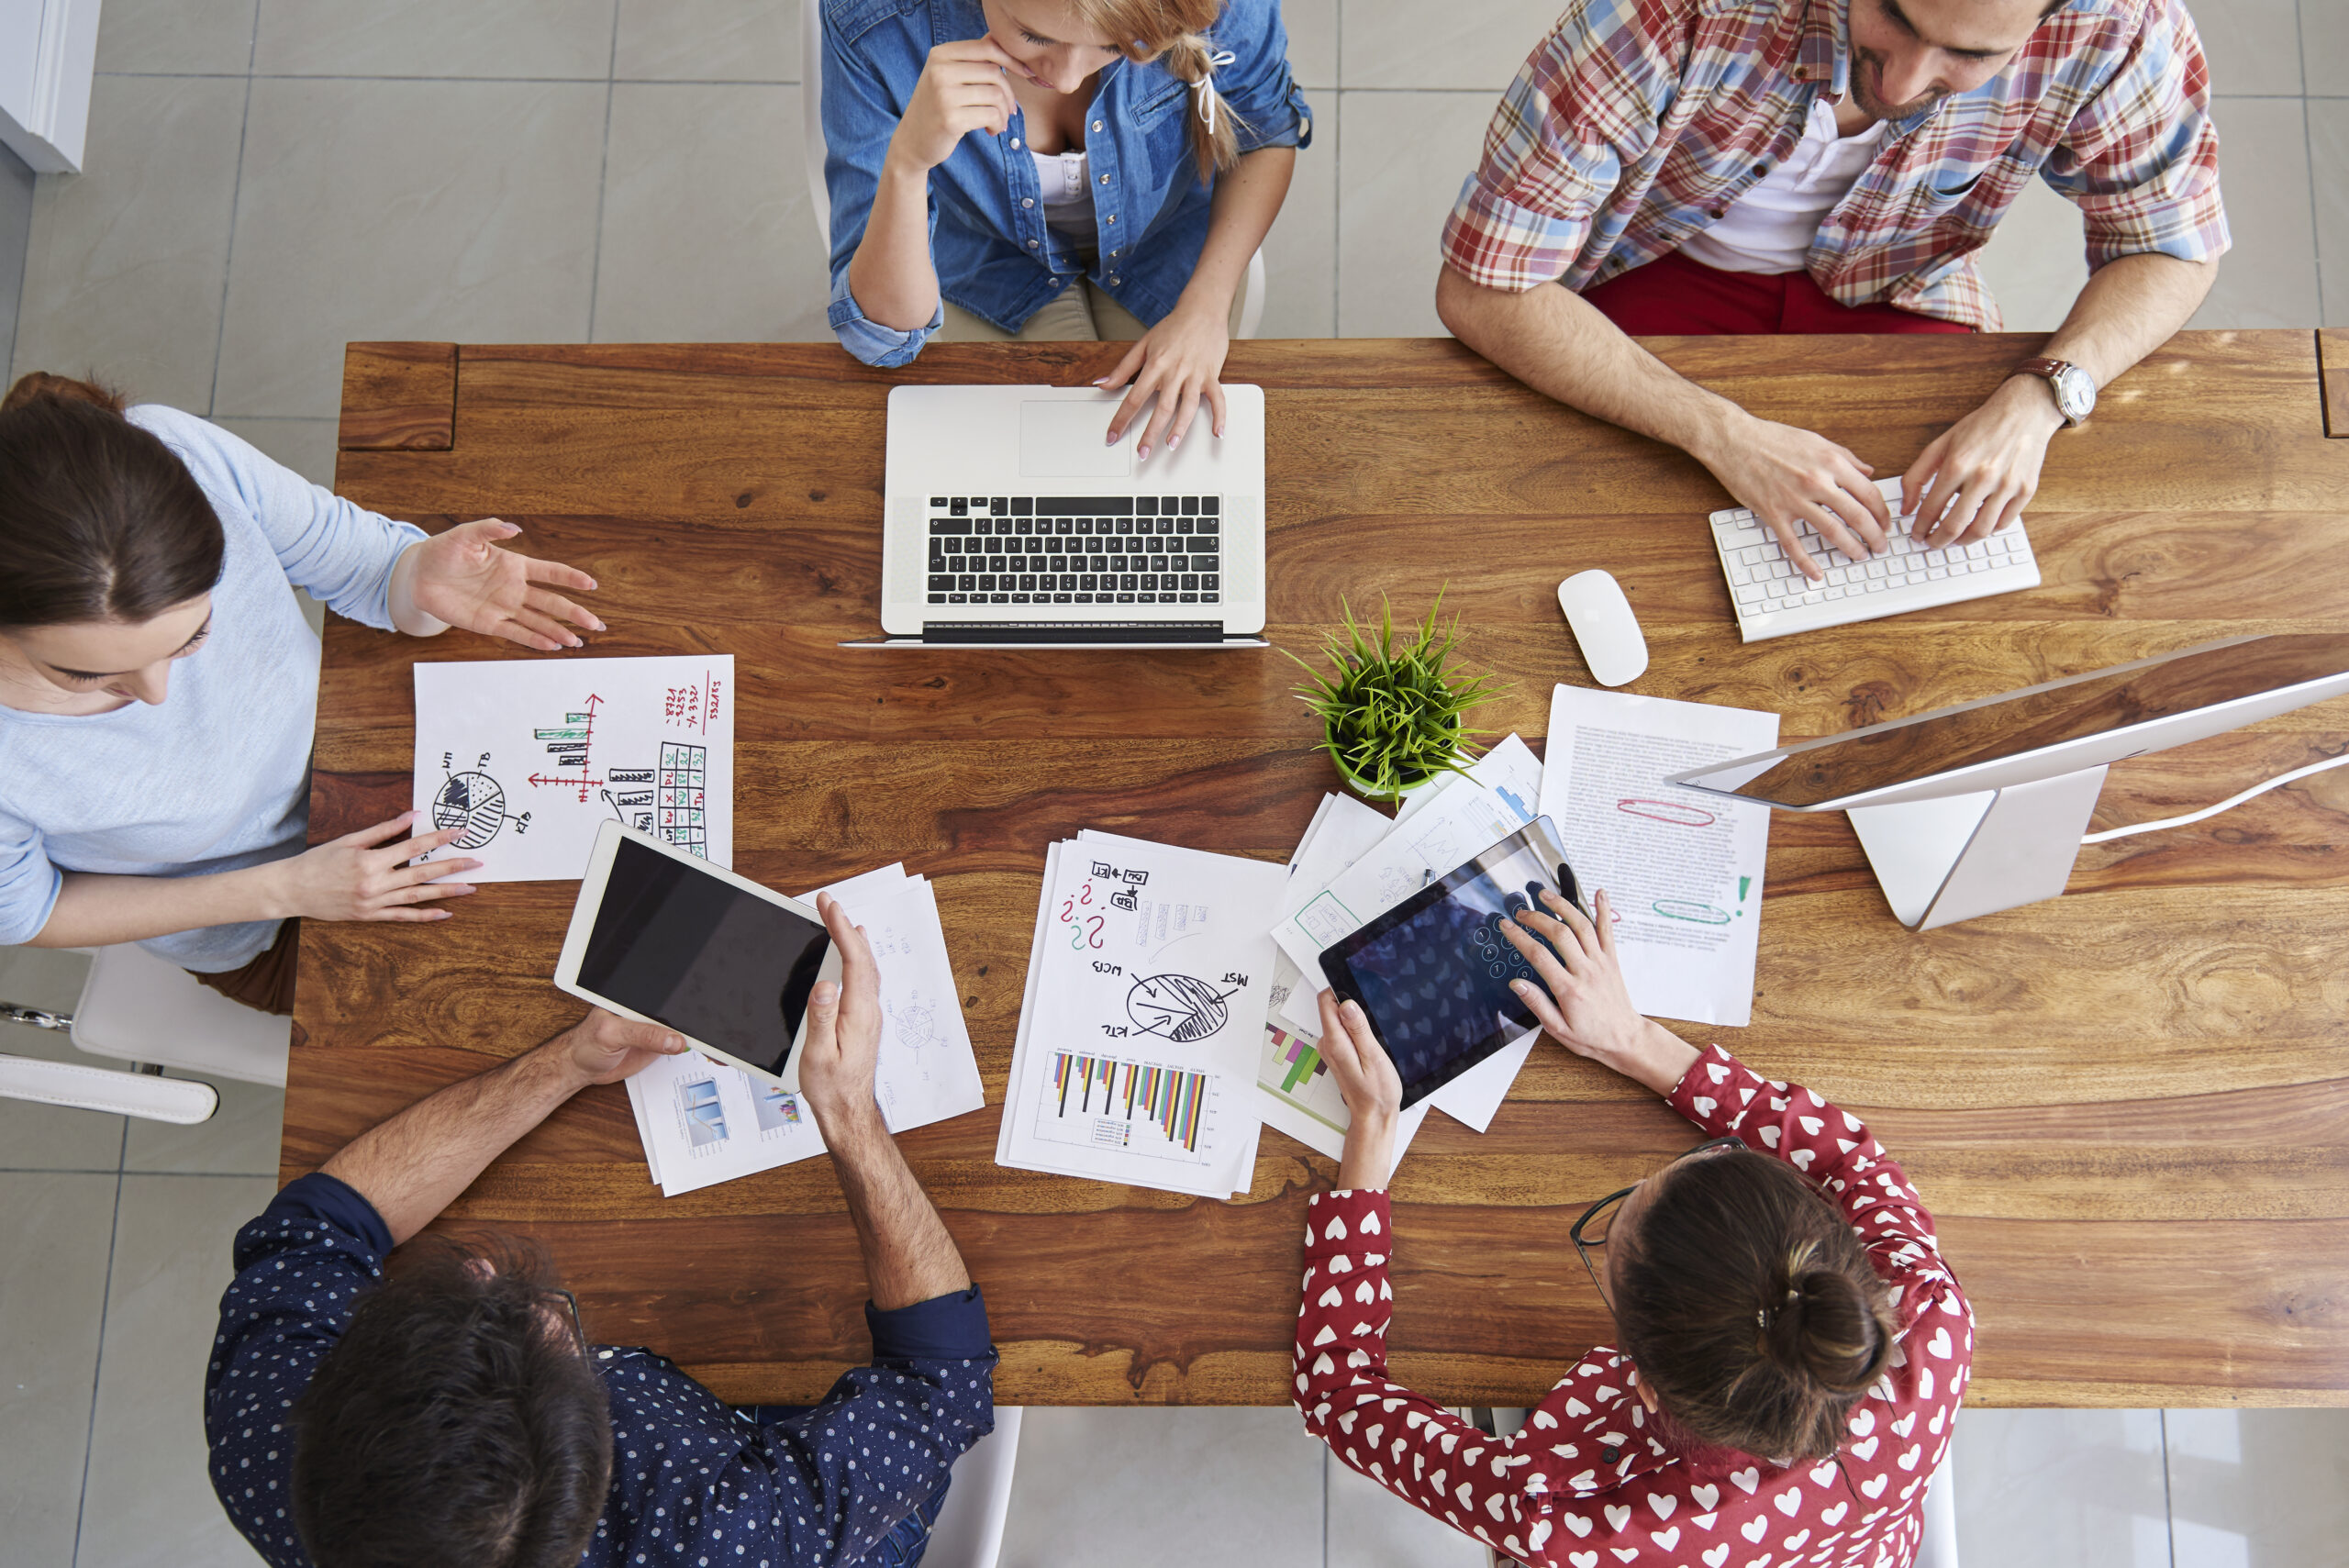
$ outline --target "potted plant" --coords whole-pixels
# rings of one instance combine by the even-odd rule
[[[1347,784],[1365,798],[1397,803],[1408,794],[1446,773],[1462,773],[1470,737],[1482,732],[1465,728],[1464,716],[1501,691],[1488,673],[1464,680],[1447,670],[1458,642],[1457,616],[1438,632],[1441,592],[1424,618],[1397,642],[1391,604],[1386,604],[1375,639],[1341,599],[1343,631],[1328,636],[1324,651],[1334,670],[1325,675],[1297,659],[1312,678],[1294,689],[1325,726],[1323,746]]]

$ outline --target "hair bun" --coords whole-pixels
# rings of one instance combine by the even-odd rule
[[[1791,1255],[1782,1299],[1765,1309],[1765,1351],[1788,1370],[1803,1373],[1831,1393],[1850,1394],[1864,1390],[1880,1375],[1892,1342],[1879,1306],[1869,1299],[1844,1271],[1812,1263],[1807,1243]]]
[[[95,382],[70,378],[45,372],[30,372],[17,380],[0,402],[0,414],[12,413],[37,401],[47,400],[63,403],[87,403],[119,417],[126,412],[126,402],[121,395]]]

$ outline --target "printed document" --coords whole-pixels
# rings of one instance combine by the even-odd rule
[[[462,875],[470,883],[580,879],[603,820],[614,818],[726,868],[731,862],[734,662],[731,655],[417,663],[413,668],[416,711],[412,808],[425,815],[419,831],[457,829],[460,837],[427,860],[478,859],[483,865]]]
[[[1251,1189],[1261,1120],[1253,1088],[1257,1043],[1266,1013],[1275,949],[1264,931],[1264,912],[1276,906],[1286,874],[1281,865],[1089,832],[1050,849],[996,1157],[1002,1165],[1222,1198]]]
[[[1540,807],[1554,823],[1586,899],[1604,887],[1618,918],[1615,934],[1631,1000],[1646,1015],[1742,1028],[1751,1022],[1769,809],[1664,784],[1670,774],[1769,750],[1777,745],[1777,714],[1560,685],[1553,692]]]

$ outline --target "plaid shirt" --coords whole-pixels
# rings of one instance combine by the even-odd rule
[[[1446,263],[1476,284],[1517,293],[1553,280],[1577,291],[1662,256],[1703,229],[1796,148],[1814,97],[1841,101],[1850,83],[1846,0],[1574,0],[1506,93],[1487,131],[1482,161],[1448,220],[1442,241]],[[2216,259],[2230,244],[2219,191],[2216,130],[2208,115],[2209,71],[2195,28],[2179,0],[2070,0],[1991,82],[1892,124],[1876,159],[1820,225],[1806,268],[1831,296],[1851,306],[1878,302],[1994,331],[2001,321],[1973,259],[2034,172],[2083,210],[2090,268],[2123,255],[2156,251],[2196,261]]]

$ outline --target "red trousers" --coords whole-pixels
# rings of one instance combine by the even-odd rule
[[[1848,307],[1829,296],[1806,271],[1776,275],[1733,272],[1711,268],[1675,251],[1583,291],[1581,295],[1629,335],[1914,333],[1964,333],[1969,327],[1881,304]]]

